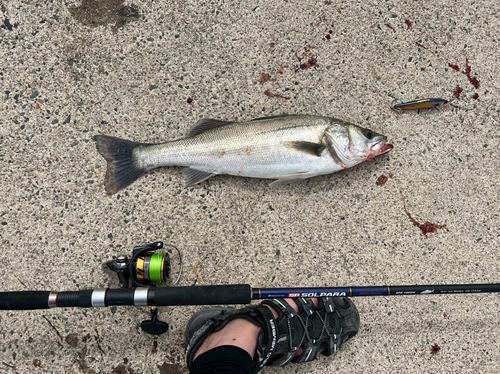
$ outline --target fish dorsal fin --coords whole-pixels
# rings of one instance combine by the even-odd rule
[[[278,115],[272,116],[262,117],[250,120],[253,121],[251,122],[256,121],[265,120],[279,118],[291,116],[293,115],[287,114],[280,114],[282,115]]]
[[[235,122],[228,121],[224,121],[212,119],[201,119],[191,128],[187,134],[187,137],[192,137],[200,134],[206,131],[223,126],[234,123]]]
[[[319,157],[321,156],[326,147],[322,144],[304,141],[285,141],[284,146],[292,150]]]

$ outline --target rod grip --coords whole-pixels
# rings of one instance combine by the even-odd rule
[[[182,287],[154,288],[154,295],[152,304],[148,299],[149,305],[162,306],[195,305],[213,305],[236,304],[249,304],[252,299],[252,293],[250,285],[246,284],[238,285],[195,286]]]
[[[45,309],[49,308],[48,302],[50,291],[19,291],[15,292],[0,292],[0,310],[22,310]]]

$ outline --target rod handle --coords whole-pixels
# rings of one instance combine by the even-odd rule
[[[159,306],[194,305],[213,305],[236,304],[249,304],[252,299],[252,291],[250,285],[246,284],[228,285],[204,286],[190,286],[162,288],[154,288],[154,303],[148,303]]]
[[[43,309],[48,309],[49,307],[48,301],[49,297],[50,291],[19,291],[15,292],[0,292],[0,310],[20,310]]]

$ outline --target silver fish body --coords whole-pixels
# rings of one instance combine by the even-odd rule
[[[187,186],[199,183],[214,175],[221,174],[258,178],[277,179],[271,185],[287,184],[315,176],[327,174],[348,168],[392,150],[392,145],[386,143],[386,137],[344,121],[327,117],[304,115],[287,116],[273,117],[245,122],[229,122],[206,119],[200,120],[189,132],[185,138],[170,142],[158,144],[141,144],[103,135],[96,136],[98,150],[108,161],[108,170],[105,183],[108,193],[113,194],[126,187],[146,171],[163,166],[185,166],[184,173]]]

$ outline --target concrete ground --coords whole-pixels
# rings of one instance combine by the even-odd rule
[[[120,253],[130,254],[135,245],[160,240],[180,247],[186,267],[180,285],[248,283],[255,287],[406,285],[498,282],[500,143],[499,114],[500,6],[497,1],[385,1],[252,1],[72,0],[34,1],[4,0],[0,2],[0,143],[0,182],[1,290],[76,290],[118,286],[117,281],[101,270],[101,264]],[[93,135],[106,134],[149,143],[179,139],[202,117],[237,121],[285,113],[319,114],[344,119],[386,134],[394,146],[393,152],[349,170],[278,188],[268,188],[268,180],[217,176],[193,188],[184,189],[180,168],[166,168],[149,173],[123,191],[110,197],[104,192],[105,161],[96,150]],[[458,296],[365,297],[355,299],[362,321],[360,333],[334,357],[322,357],[308,364],[266,369],[266,373],[499,373],[500,354],[499,295],[493,294]],[[0,373],[186,373],[183,338],[186,321],[199,307],[160,308],[160,317],[170,324],[170,332],[156,338],[142,332],[138,324],[149,315],[146,308],[122,307],[97,309],[59,309],[0,313]],[[395,104],[429,96],[451,100],[453,105],[442,110],[398,114],[389,109]],[[447,226],[423,236],[424,223]],[[442,348],[433,355],[432,345]]]

